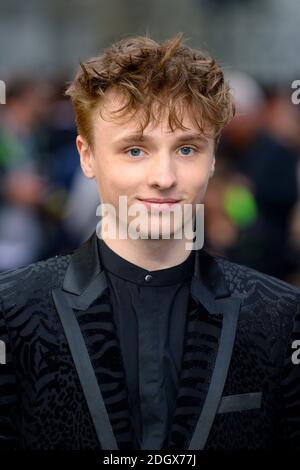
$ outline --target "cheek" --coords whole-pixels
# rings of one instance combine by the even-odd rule
[[[136,189],[136,183],[137,179],[133,169],[127,169],[123,167],[120,171],[120,166],[118,165],[111,164],[111,160],[103,159],[102,162],[98,161],[96,168],[96,178],[99,190],[106,200],[110,199],[111,201],[118,200],[119,195],[126,195],[133,191],[132,190]]]
[[[185,177],[186,183],[189,188],[195,192],[196,191],[197,191],[206,185],[209,178],[209,174],[207,171],[200,168],[195,168],[194,170],[189,172],[188,176]]]
[[[209,173],[206,171],[202,171],[198,169],[189,174],[189,178],[185,182],[185,187],[188,195],[191,200],[195,202],[201,203],[205,195],[209,180]]]

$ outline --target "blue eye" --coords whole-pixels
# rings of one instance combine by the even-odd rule
[[[133,149],[129,149],[127,153],[129,153],[129,157],[130,156],[137,157],[141,156],[140,153],[141,151],[142,153],[142,150],[138,148],[131,148]],[[130,152],[132,153],[130,155],[129,151]]]
[[[193,148],[188,146],[184,146],[183,148],[182,146],[180,150],[183,151],[183,155],[190,155],[190,150],[193,150]]]

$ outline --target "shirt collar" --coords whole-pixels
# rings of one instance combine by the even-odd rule
[[[103,239],[98,238],[99,254],[101,259],[101,263],[106,270],[118,277],[136,284],[149,287],[158,286],[165,286],[178,284],[189,278],[191,278],[193,274],[195,253],[193,249],[186,260],[179,264],[165,269],[149,271],[141,267],[130,262],[119,255],[108,246]]]

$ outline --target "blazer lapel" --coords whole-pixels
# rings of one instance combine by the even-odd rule
[[[214,258],[204,250],[198,250],[196,254],[195,269],[191,284],[191,293],[186,322],[182,366],[177,397],[176,407],[168,441],[168,448],[187,448],[191,450],[199,450],[204,448],[216,414],[223,392],[232,353],[240,308],[240,299],[231,295],[228,289],[222,272]]]
[[[53,290],[53,297],[67,340],[100,445],[101,449],[132,449],[134,439],[128,405],[128,395],[125,378],[125,374],[111,306],[108,295],[108,288],[104,272],[101,268],[98,254],[97,237],[94,233],[91,238],[75,251],[67,271],[62,289]]]

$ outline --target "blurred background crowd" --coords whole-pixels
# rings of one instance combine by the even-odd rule
[[[182,31],[191,46],[206,50],[216,58],[223,67],[236,101],[237,115],[225,129],[216,153],[216,171],[209,185],[205,200],[205,247],[214,253],[300,286],[300,106],[292,102],[292,82],[300,78],[297,37],[300,30],[300,3],[296,0],[242,0],[169,0],[161,1],[113,0],[106,2],[101,0],[37,1],[2,0],[0,8],[0,79],[6,83],[6,103],[0,105],[0,271],[11,269],[48,257],[73,250],[94,231],[97,223],[96,210],[99,203],[95,182],[84,178],[81,172],[75,143],[76,133],[73,111],[64,94],[67,84],[73,77],[79,61],[95,55],[112,42],[125,36],[149,33],[154,39],[161,40]]]

